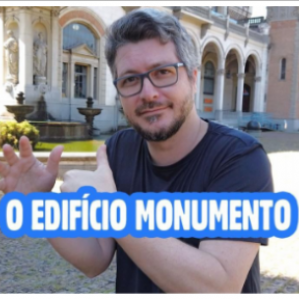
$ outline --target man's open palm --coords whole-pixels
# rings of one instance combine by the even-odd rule
[[[46,166],[34,157],[31,145],[27,137],[22,136],[20,140],[19,145],[20,155],[18,157],[11,146],[7,144],[3,146],[3,153],[6,160],[7,164],[0,162],[0,175],[2,178],[0,181],[0,190],[5,193],[13,191],[17,191],[26,194],[33,192],[50,192],[54,185],[58,172],[60,158],[63,150],[63,146],[58,146],[53,149],[50,155]]]

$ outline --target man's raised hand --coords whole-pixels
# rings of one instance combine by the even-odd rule
[[[106,145],[102,145],[97,151],[97,168],[95,171],[77,170],[71,170],[65,173],[64,178],[64,182],[60,188],[62,192],[77,192],[80,187],[88,186],[92,186],[99,192],[117,192],[116,187],[113,176],[112,171],[110,167],[106,151]]]
[[[3,154],[7,164],[0,162],[0,175],[2,178],[0,181],[0,190],[5,193],[9,192],[16,191],[26,194],[33,192],[50,192],[54,185],[58,174],[59,163],[63,149],[63,146],[58,146],[54,148],[50,154],[47,165],[46,166],[34,157],[31,145],[27,137],[21,136],[19,143],[19,158],[16,154],[11,146],[6,143],[3,147]]]

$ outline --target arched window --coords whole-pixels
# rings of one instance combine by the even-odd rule
[[[100,39],[86,26],[77,22],[72,22],[63,29],[63,60],[62,83],[62,97],[69,97],[75,99],[85,99],[89,96],[93,97],[95,101],[98,97],[99,91],[98,72],[99,62],[97,52],[97,46]]]
[[[280,72],[280,80],[285,80],[286,78],[286,58],[282,58],[284,59],[281,59]]]
[[[94,34],[86,26],[79,23],[72,23],[68,25],[63,29],[63,48],[64,50],[68,50],[73,49],[79,46],[85,44],[95,55],[97,50],[96,47],[96,38]]]
[[[203,92],[204,94],[213,95],[214,93],[214,84],[215,70],[214,66],[212,62],[208,61],[205,65],[204,70],[204,88]]]

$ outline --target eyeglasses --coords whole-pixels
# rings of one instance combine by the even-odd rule
[[[128,97],[133,96],[141,92],[143,87],[144,78],[148,78],[152,85],[159,88],[167,87],[176,84],[178,80],[178,68],[185,65],[181,62],[177,62],[179,63],[169,64],[157,67],[147,72],[140,74],[132,75],[128,75],[114,80],[113,82],[119,94],[123,97]]]

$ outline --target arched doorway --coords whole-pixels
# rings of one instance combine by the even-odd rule
[[[244,84],[243,94],[243,98],[242,111],[245,112],[250,112],[251,110],[251,88],[248,84]]]
[[[252,54],[247,58],[246,62],[245,67],[244,73],[245,71],[244,85],[243,96],[242,107],[242,111],[245,112],[252,112],[254,107],[254,99],[255,81],[257,65],[255,58]]]
[[[237,109],[237,105],[236,101],[237,97],[237,92],[238,78],[237,78],[239,66],[239,58],[237,58],[241,55],[235,49],[231,49],[228,53],[226,57],[225,64],[224,90],[223,99],[223,110],[226,111],[236,111]]]

